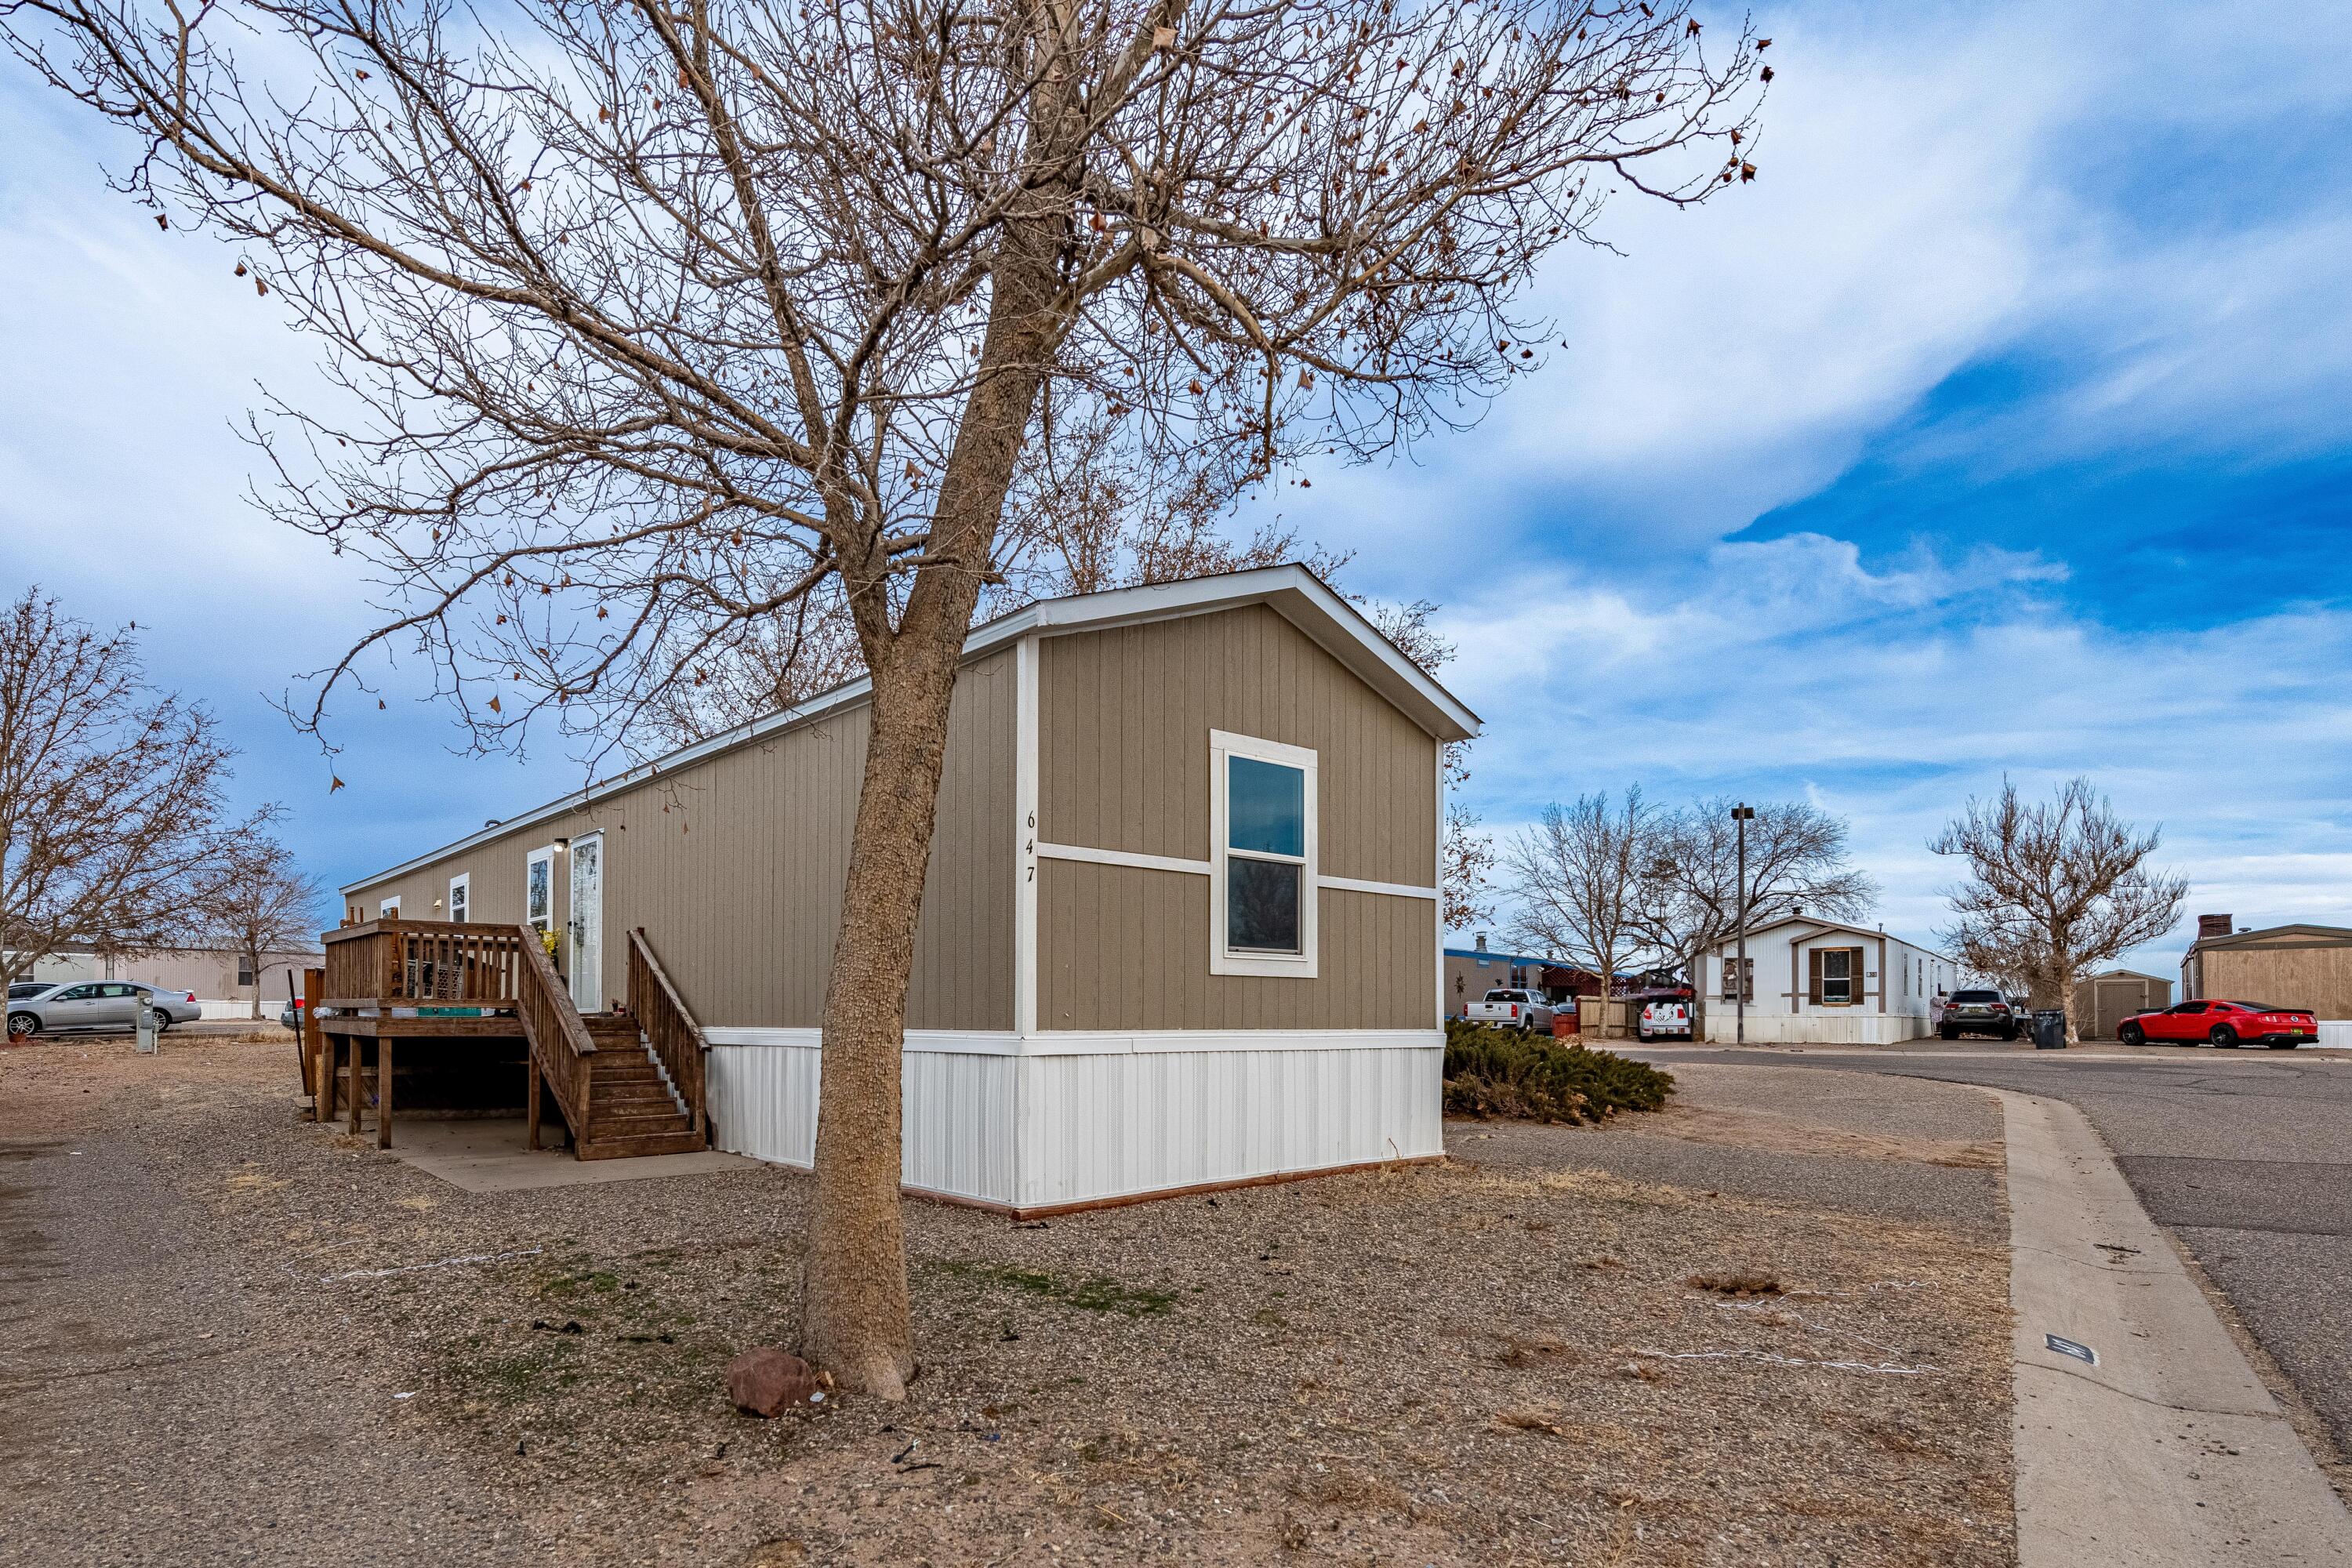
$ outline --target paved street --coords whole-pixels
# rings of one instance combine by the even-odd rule
[[[2231,1301],[2248,1327],[2329,1426],[2341,1452],[2352,1452],[2352,1057],[2337,1052],[2222,1052],[2210,1048],[2082,1047],[2063,1054],[1932,1040],[1885,1051],[1768,1048],[1639,1052],[1664,1062],[1715,1061],[1895,1074],[1983,1085],[2060,1098],[2080,1108],[2107,1143],[2151,1217],[2176,1234]]]

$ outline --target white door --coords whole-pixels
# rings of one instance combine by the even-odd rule
[[[576,1007],[583,1014],[604,1010],[602,974],[602,834],[593,834],[573,839],[571,846],[569,903],[572,961],[570,985]]]

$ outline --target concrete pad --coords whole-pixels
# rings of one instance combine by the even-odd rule
[[[755,1167],[759,1163],[744,1156],[710,1150],[687,1153],[585,1161],[574,1159],[568,1149],[526,1149],[526,1123],[520,1119],[426,1120],[397,1118],[391,1154],[424,1172],[470,1193],[513,1191],[685,1175]]]
[[[2218,1563],[2352,1565],[2352,1519],[2162,1233],[2148,1217],[2087,1120],[2063,1101],[1990,1089],[2003,1102],[2011,1222],[2016,1509],[2020,1568],[2200,1568]],[[2090,1362],[2050,1343],[2049,1335],[2090,1351]]]

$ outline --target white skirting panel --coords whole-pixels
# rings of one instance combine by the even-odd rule
[[[2352,1021],[2336,1020],[2318,1020],[2317,1025],[2317,1043],[2320,1047],[2337,1048],[2352,1048]]]
[[[1442,1153],[1442,1037],[1435,1031],[1371,1034],[1353,1047],[1336,1032],[1307,1040],[1202,1035],[1196,1050],[1161,1035],[1143,1048],[1123,1037],[1084,1051],[1071,1038],[1014,1037],[975,1050],[976,1041],[911,1041],[904,1059],[902,1180],[910,1187],[1026,1209]],[[708,1054],[709,1104],[717,1146],[772,1162],[805,1167],[813,1163],[819,1080],[814,1031],[724,1031],[746,1043],[713,1043]]]
[[[743,1153],[767,1162],[805,1167],[813,1166],[819,1076],[819,1050],[812,1044],[747,1047],[714,1045],[705,1053],[706,1102],[715,1145],[722,1151]]]
[[[1881,1045],[1898,1043],[1932,1035],[1935,1029],[1927,1016],[1867,1012],[1835,1014],[1765,1013],[1750,1010],[1746,1020],[1746,1038],[1748,1043]],[[1710,1042],[1724,1043],[1735,1039],[1736,1019],[1733,1011],[1716,1003],[1706,1010],[1706,1037]]]
[[[1442,1152],[1442,1046],[1424,1048],[1163,1051],[1139,1054],[1023,1058],[1020,1207],[1046,1206]]]

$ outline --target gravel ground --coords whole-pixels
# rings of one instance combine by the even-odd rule
[[[756,1423],[727,1408],[719,1370],[738,1348],[791,1340],[805,1178],[772,1168],[519,1193],[467,1194],[296,1115],[283,1035],[134,1058],[118,1044],[46,1044],[0,1052],[0,1537],[25,1563],[633,1563],[743,1564],[1061,1562],[1760,1564],[2010,1563],[2006,1258],[1972,1214],[1864,1215],[1860,1200],[1797,1204],[1629,1179],[1598,1168],[1632,1144],[1975,1179],[1982,1171],[1659,1138],[1631,1119],[1607,1130],[1458,1127],[1455,1162],[1118,1209],[1027,1226],[939,1205],[908,1207],[923,1373],[901,1407],[850,1399],[824,1415]],[[1939,1150],[1975,1139],[1964,1110],[1909,1108],[1891,1137]],[[1741,1114],[1695,1073],[1691,1118]]]
[[[1811,1068],[1673,1063],[1678,1090],[1664,1112],[1617,1120],[1601,1128],[1560,1129],[1502,1123],[1456,1128],[1449,1141],[1456,1151],[1490,1165],[1559,1164],[1859,1214],[1949,1223],[1998,1246],[2007,1244],[2001,1120],[1998,1101],[1967,1086]]]

